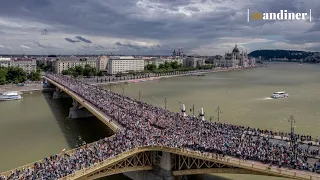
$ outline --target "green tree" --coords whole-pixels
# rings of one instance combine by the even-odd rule
[[[165,65],[163,64],[159,64],[158,70],[159,69],[160,70],[161,69],[165,69]]]
[[[32,81],[40,81],[41,79],[41,71],[36,71],[38,72],[32,72],[28,75],[28,79]]]
[[[0,85],[3,85],[7,83],[6,76],[7,72],[7,68],[4,68],[0,67]]]
[[[175,62],[171,62],[170,65],[172,68],[173,69],[178,69],[180,67],[178,63],[179,62],[173,61]]]
[[[171,63],[168,63],[166,60],[164,64],[165,69],[171,69],[172,67],[171,68]]]
[[[21,68],[17,67],[10,67],[9,66],[8,71],[6,75],[6,78],[9,83],[21,83],[25,81],[26,81],[27,77],[27,75],[25,71]]]
[[[156,70],[157,69],[156,65],[152,63],[153,64],[149,64],[145,66],[145,70],[152,71]]]
[[[103,71],[98,71],[97,74],[97,76],[103,76]]]
[[[60,72],[64,75],[71,75],[70,72],[70,70],[63,70]]]
[[[83,75],[84,69],[82,66],[75,66],[75,72],[79,75]]]
[[[97,73],[96,72],[95,68],[92,68],[90,65],[86,64],[84,68],[83,73],[82,75],[87,76],[93,76]]]

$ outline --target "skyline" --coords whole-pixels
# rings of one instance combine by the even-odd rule
[[[138,1],[119,0],[111,2],[105,2],[101,0],[70,0],[66,1],[60,0],[13,0],[3,2],[0,8],[0,54],[123,54],[156,55],[171,54],[173,50],[181,48],[184,53],[189,54],[210,55],[223,54],[231,50],[236,43],[241,50],[249,52],[260,49],[280,49],[314,51],[320,51],[320,12],[315,10],[320,8],[320,3],[315,0],[307,0],[303,3],[296,0],[273,0],[266,2],[259,0],[252,2],[248,0],[228,0],[224,1],[216,0],[144,0]],[[247,22],[247,9],[260,12],[277,12],[282,9],[294,12],[307,12],[312,9],[312,22],[307,21],[265,21]]]

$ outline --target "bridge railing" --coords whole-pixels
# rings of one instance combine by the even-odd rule
[[[195,151],[183,148],[178,148],[162,146],[147,146],[143,147],[137,147],[117,155],[109,158],[108,159],[89,167],[78,171],[70,175],[63,178],[63,180],[76,179],[99,170],[100,169],[110,165],[127,157],[132,156],[137,153],[147,151],[163,151],[176,154],[179,154],[192,157],[200,158],[213,161],[232,166],[260,172],[267,174],[271,174],[273,175],[292,178],[309,179],[320,179],[320,176],[314,173],[309,172],[305,172],[298,170],[292,170],[285,168],[279,168],[260,163],[261,162],[247,161],[242,160],[232,157],[228,156],[222,157],[214,153],[202,153],[198,151]]]

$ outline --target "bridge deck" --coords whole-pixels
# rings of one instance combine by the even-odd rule
[[[137,147],[130,150],[109,158],[103,162],[97,163],[87,168],[80,170],[73,174],[61,179],[80,179],[86,176],[86,175],[94,173],[100,170],[131,156],[133,156],[138,153],[152,151],[159,151],[191,157],[228,165],[234,167],[250,170],[258,173],[284,177],[295,179],[316,179],[320,180],[320,175],[306,171],[292,170],[285,168],[270,167],[269,165],[263,164],[259,162],[251,161],[244,161],[234,157],[225,156],[223,158],[212,153],[202,153],[198,151],[191,150],[182,148],[166,147],[160,146],[147,146],[143,147]],[[45,78],[57,87],[68,94],[86,108],[103,122],[115,132],[121,127],[111,120],[106,114],[102,112],[96,107],[68,89],[57,83],[48,78]],[[174,175],[178,175],[199,173],[201,171],[191,170],[187,170],[183,171],[179,171],[173,172]],[[34,163],[32,163],[16,169],[28,168],[28,167],[32,168]],[[75,152],[79,148],[67,151],[66,154],[71,154]],[[5,172],[0,174],[1,175],[10,175],[11,171]],[[123,172],[130,171],[134,170],[129,168],[122,171]],[[140,167],[145,170],[151,167]],[[210,170],[208,170],[203,173],[210,173]],[[43,162],[42,160],[37,162]]]
[[[111,121],[112,119],[106,114],[100,110],[92,104],[80,96],[66,88],[62,86],[56,82],[46,77],[45,78],[45,79],[66,93],[77,101],[84,107],[88,110],[93,114],[105,124],[115,133],[121,127],[117,122],[113,121]]]
[[[216,154],[210,153],[203,153],[186,149],[176,148],[171,147],[153,146],[147,146],[145,147],[138,147],[113,157],[100,163],[95,164],[88,168],[78,171],[74,174],[61,178],[64,180],[70,180],[83,178],[83,176],[94,173],[117,162],[141,152],[154,151],[159,151],[188,156],[189,157],[206,160],[231,166],[240,168],[263,174],[271,175],[289,178],[296,179],[305,179],[320,180],[320,176],[314,173],[301,171],[292,170],[285,168],[270,167],[269,165],[258,162],[252,161],[244,161],[237,158],[232,157],[228,156],[222,157],[216,156]],[[199,170],[191,169],[192,170],[176,171],[173,172],[174,175],[179,175],[198,174]],[[218,172],[212,169],[209,169],[201,173],[209,173]],[[127,172],[124,169],[123,172]],[[220,172],[225,172],[224,170]],[[130,171],[130,169],[127,170]]]

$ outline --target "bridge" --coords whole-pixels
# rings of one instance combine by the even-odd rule
[[[157,180],[188,179],[189,175],[197,174],[220,173],[257,174],[295,179],[320,179],[319,175],[315,173],[283,167],[272,166],[257,160],[255,161],[249,159],[245,160],[209,147],[214,146],[209,144],[203,145],[208,139],[204,136],[210,134],[212,124],[200,120],[192,119],[191,125],[195,125],[199,130],[199,135],[198,139],[183,134],[177,134],[174,136],[164,137],[163,132],[167,133],[172,131],[165,126],[156,126],[161,124],[158,118],[154,121],[147,121],[144,117],[154,118],[147,113],[138,112],[133,116],[125,116],[128,110],[119,108],[119,113],[109,109],[116,108],[121,105],[114,102],[107,102],[102,101],[96,102],[97,99],[89,98],[85,95],[102,90],[97,87],[90,85],[79,84],[74,80],[64,76],[58,76],[48,75],[45,79],[56,87],[55,98],[59,98],[69,96],[73,98],[73,106],[70,110],[69,115],[70,118],[77,118],[90,116],[94,115],[110,128],[115,134],[109,138],[88,144],[84,146],[61,153],[56,157],[38,161],[7,172],[1,173],[3,179],[14,179],[18,177],[24,179],[31,179],[31,177],[52,177],[49,179],[95,179],[116,174],[123,173],[127,176],[135,180],[142,180],[153,179]],[[105,96],[112,96],[112,99],[120,98],[121,102],[127,105],[137,106],[141,106],[143,110],[148,111],[145,104],[137,102],[114,93],[106,92]],[[64,163],[70,164],[69,168],[58,168],[56,167]],[[86,157],[85,162],[81,161],[75,160],[76,156],[83,158],[84,154]],[[184,114],[175,118],[181,118],[186,121],[189,117]],[[177,126],[176,131],[180,131],[181,127],[173,122]],[[111,107],[106,107],[100,103],[106,103]],[[186,143],[188,137],[193,143]],[[197,149],[191,146],[197,142]],[[167,113],[165,110],[155,110]],[[135,120],[134,116],[141,118]],[[103,99],[103,94],[98,99]],[[150,132],[155,133],[150,137]],[[128,118],[132,117],[132,122]],[[133,125],[136,120],[137,125]],[[184,124],[182,120],[178,122]]]

